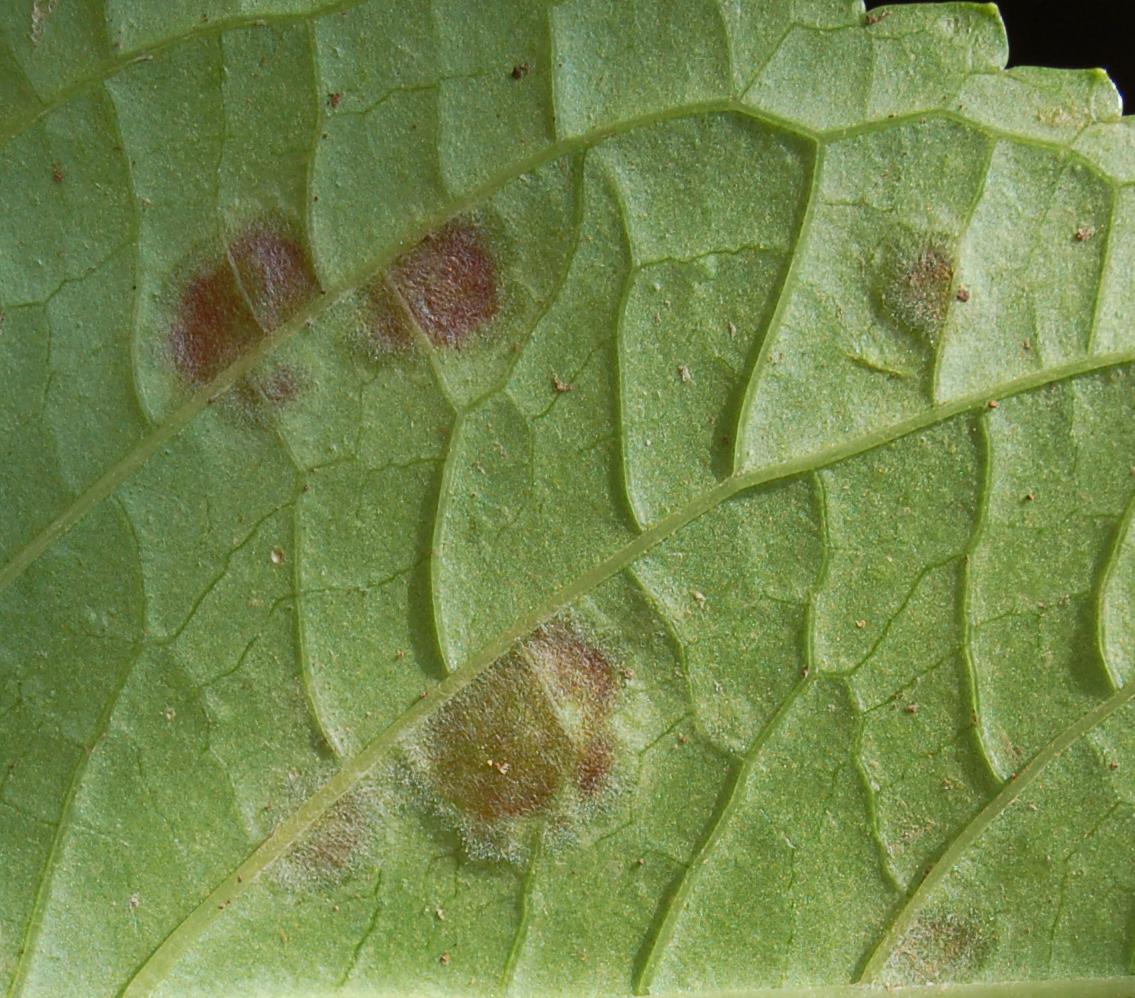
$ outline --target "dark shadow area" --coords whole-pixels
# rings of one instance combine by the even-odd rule
[[[1031,65],[1067,68],[1103,68],[1108,72],[1125,98],[1125,113],[1135,113],[1135,45],[1128,24],[1135,9],[1135,0],[999,0],[997,4],[1007,27],[1010,46],[1010,66]],[[883,6],[883,2],[867,1],[868,8]],[[913,3],[929,0],[904,0]]]

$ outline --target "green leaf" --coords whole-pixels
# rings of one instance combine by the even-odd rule
[[[1128,994],[1135,971],[1135,614],[1135,283],[1135,134],[1104,74],[1005,67],[1007,42],[994,7],[952,2],[864,10],[859,0],[436,0],[427,6],[380,0],[11,0],[0,12],[0,458],[0,985],[11,995],[310,993],[600,994],[946,983],[948,993],[999,981],[1015,994]]]

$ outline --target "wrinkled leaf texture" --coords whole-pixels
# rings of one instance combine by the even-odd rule
[[[1129,994],[1135,961],[1134,505],[1135,493],[1135,131],[1103,73],[1012,68],[995,8],[955,3],[864,10],[859,0],[432,0],[67,0],[8,0],[0,11],[0,456],[0,984],[11,996],[326,992],[584,994],[940,982],[1057,981],[1055,993]],[[557,729],[572,704],[484,684],[556,632],[589,645],[606,683],[602,739],[588,745],[593,784],[560,785],[580,743]],[[471,820],[461,772],[439,789],[438,768],[490,740],[545,766],[554,802]],[[192,325],[226,306],[229,341],[203,341]]]

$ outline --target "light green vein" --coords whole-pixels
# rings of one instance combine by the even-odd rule
[[[974,528],[963,557],[961,612],[962,641],[961,650],[973,725],[974,738],[980,755],[994,781],[999,782],[1005,780],[1008,774],[998,763],[987,743],[983,726],[980,687],[973,645],[973,632],[975,623],[973,605],[973,560],[981,544],[987,519],[992,490],[992,444],[989,434],[988,415],[976,420],[974,426],[976,445],[979,449],[980,473],[978,504]]]
[[[886,130],[912,121],[923,122],[933,119],[955,120],[988,134],[1043,148],[1054,148],[1083,163],[1084,167],[1114,188],[1114,182],[1090,162],[1066,146],[1002,133],[947,111],[910,115],[820,135],[789,120],[749,108],[729,98],[678,107],[612,122],[583,135],[559,141],[495,174],[485,183],[424,222],[413,233],[352,273],[340,284],[310,304],[182,404],[148,436],[142,439],[14,555],[0,571],[0,592],[15,579],[92,507],[112,493],[119,484],[141,467],[204,408],[285,341],[374,276],[385,265],[447,219],[490,197],[502,185],[559,157],[590,148],[608,137],[648,125],[706,113],[733,112],[801,138],[828,143],[853,135]],[[257,24],[261,19],[248,19],[247,24]],[[198,34],[212,34],[216,27]]]
[[[1084,359],[997,385],[927,410],[917,416],[807,456],[731,477],[649,528],[611,556],[590,569],[471,656],[463,666],[432,689],[429,696],[412,704],[389,728],[353,756],[343,759],[342,768],[311,796],[175,927],[139,968],[123,993],[137,996],[154,987],[228,903],[250,885],[269,864],[284,854],[319,817],[371,770],[412,726],[427,717],[441,704],[474,681],[479,674],[523,636],[627,566],[686,525],[741,492],[823,468],[937,424],[965,412],[983,409],[992,393],[1002,399],[1055,382],[1135,362],[1135,350]]]
[[[1020,771],[1016,779],[1007,782],[1003,788],[957,835],[903,907],[869,957],[860,976],[861,983],[878,982],[887,961],[935,889],[955,867],[965,852],[1000,815],[1038,778],[1045,768],[1074,743],[1135,699],[1135,683],[1120,690],[1072,723],[1035,755],[1029,764]],[[1135,981],[1128,979],[1128,987],[1135,993]]]
[[[439,655],[447,671],[454,671],[451,650],[453,646],[448,633],[447,620],[442,595],[444,566],[442,556],[444,550],[448,503],[451,495],[465,418],[463,413],[458,412],[446,440],[446,450],[439,482],[429,562],[429,570],[432,612]]]
[[[19,955],[7,994],[13,996],[23,991],[33,958],[37,951],[36,945],[58,865],[58,859],[65,837],[71,828],[69,818],[85,774],[100,743],[109,729],[111,719],[142,650],[142,644],[138,642],[134,645],[96,722],[93,733],[81,751],[62,801],[58,819],[47,854],[32,910],[18,951]],[[124,509],[118,513],[129,526],[133,535],[133,528]],[[145,621],[144,606],[138,620]]]
[[[754,117],[751,111],[735,107],[729,100],[707,104],[691,105],[611,124],[586,135],[551,146],[504,169],[461,200],[447,205],[393,246],[349,275],[342,283],[310,303],[217,376],[212,382],[196,391],[146,437],[139,441],[13,556],[0,571],[0,592],[21,575],[45,550],[79,521],[93,506],[114,492],[118,485],[132,475],[203,410],[278,347],[380,272],[387,264],[449,218],[491,197],[500,187],[550,161],[591,146],[612,135],[645,125],[710,112],[732,111]]]
[[[777,303],[768,323],[758,352],[750,371],[734,429],[733,471],[737,474],[746,464],[748,441],[746,430],[767,359],[773,349],[790,297],[786,290],[795,285],[798,272],[806,255],[806,249],[818,198],[819,183],[823,168],[825,150],[823,145],[814,145],[813,158],[804,210],[801,214],[793,246],[792,257],[781,283]]]
[[[1096,598],[1096,632],[1097,650],[1109,681],[1113,689],[1118,689],[1122,684],[1122,678],[1117,667],[1108,653],[1107,618],[1105,611],[1105,605],[1111,583],[1117,571],[1127,538],[1131,536],[1132,524],[1135,519],[1135,494],[1129,501],[1119,524],[1102,572]]]

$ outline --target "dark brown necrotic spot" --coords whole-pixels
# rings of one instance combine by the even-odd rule
[[[185,380],[195,385],[208,383],[308,301],[318,288],[308,254],[295,240],[267,226],[250,226],[229,245],[227,258],[196,272],[186,284],[179,301],[169,337],[170,351],[176,368]]]
[[[468,688],[440,708],[427,724],[424,752],[431,788],[464,818],[485,827],[530,816],[563,813],[566,798],[593,800],[608,787],[616,756],[608,724],[617,689],[614,670],[600,652],[568,627],[557,625],[542,629],[494,664]]]
[[[469,335],[494,318],[498,311],[498,272],[483,231],[469,220],[456,219],[428,236],[393,264],[389,276],[391,285],[403,301],[412,319],[436,346],[461,346]]]

